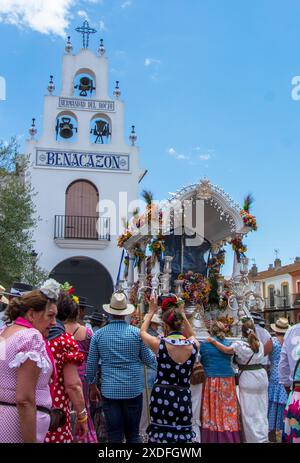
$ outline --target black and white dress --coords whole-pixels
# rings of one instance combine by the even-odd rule
[[[197,349],[194,338],[183,340],[162,338],[157,356],[158,367],[157,370],[157,376],[152,390],[150,402],[150,415],[151,419],[150,424],[147,429],[148,439],[149,442],[163,443],[191,443],[195,435],[192,429],[192,408],[190,384],[190,378],[197,353]],[[193,345],[193,349],[191,355],[184,363],[180,364],[174,361],[170,356],[166,347],[166,343],[173,345]]]

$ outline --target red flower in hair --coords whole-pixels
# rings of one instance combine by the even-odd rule
[[[169,309],[169,308],[176,307],[177,305],[177,299],[174,297],[168,297],[162,301],[161,307],[162,311],[165,311]]]
[[[68,291],[66,292],[70,295],[72,295],[73,294],[75,290],[74,287],[70,287]]]

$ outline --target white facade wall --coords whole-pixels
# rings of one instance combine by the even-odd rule
[[[39,140],[27,140],[26,153],[30,155],[31,166],[28,173],[31,177],[32,184],[37,194],[34,198],[39,219],[38,226],[34,233],[35,249],[39,256],[39,265],[50,271],[59,263],[68,258],[82,256],[88,257],[96,260],[106,268],[115,282],[120,262],[121,252],[116,243],[117,237],[121,230],[117,230],[112,235],[110,240],[102,250],[91,242],[89,250],[82,241],[74,244],[74,248],[65,248],[58,246],[54,239],[54,215],[65,215],[65,196],[67,187],[75,180],[84,179],[90,181],[97,187],[100,200],[110,200],[115,204],[117,215],[119,206],[119,192],[127,192],[128,202],[138,198],[138,182],[141,171],[139,165],[139,149],[125,142],[124,123],[124,105],[122,101],[110,99],[108,95],[108,61],[106,57],[96,55],[88,49],[81,49],[77,55],[64,55],[62,70],[62,88],[61,97],[73,97],[74,79],[78,71],[86,72],[90,70],[96,81],[96,93],[82,99],[114,101],[115,107],[115,112],[99,112],[75,109],[71,110],[78,122],[78,131],[76,143],[71,143],[66,140],[56,141],[55,125],[57,116],[63,111],[58,106],[59,96],[50,95],[44,96],[43,130]],[[89,153],[114,154],[129,154],[130,170],[126,172],[79,168],[41,167],[36,165],[36,149],[43,149],[51,151],[76,151]],[[90,142],[90,127],[91,119],[100,114],[111,120],[110,126],[112,131],[111,142],[107,144],[96,144]]]
[[[288,283],[289,287],[289,294],[293,293],[292,292],[292,276],[289,274],[281,274],[283,275],[279,275],[273,276],[262,280],[258,280],[261,282],[261,288],[263,283],[265,283],[265,297],[269,299],[269,293],[268,289],[269,285],[274,287],[275,294],[279,294],[282,295],[282,286],[284,283]]]

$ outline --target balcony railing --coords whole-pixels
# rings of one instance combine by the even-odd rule
[[[87,216],[59,215],[55,215],[54,234],[54,239],[69,239],[92,240],[110,240],[110,218],[103,218]]]
[[[282,310],[290,308],[300,308],[300,293],[296,294],[282,295],[274,295],[274,297],[270,298],[265,298],[265,309],[277,309]]]

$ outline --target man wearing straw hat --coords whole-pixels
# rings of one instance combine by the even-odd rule
[[[101,392],[109,442],[118,443],[123,442],[125,436],[126,442],[131,443],[140,442],[139,427],[142,409],[144,382],[144,376],[143,365],[156,369],[156,358],[149,348],[144,345],[140,337],[138,328],[127,324],[125,317],[133,313],[136,307],[127,303],[127,296],[121,291],[117,291],[112,295],[110,304],[104,304],[103,309],[113,317],[110,323],[96,332],[92,338],[87,364],[86,380],[91,386],[91,400],[96,401],[100,399],[100,393],[95,383],[98,364],[101,359]]]
[[[281,442],[281,435],[283,424],[284,409],[288,398],[284,386],[279,383],[279,374],[278,367],[285,333],[290,327],[288,319],[281,317],[276,320],[276,322],[270,325],[271,331],[275,334],[268,342],[265,347],[268,351],[271,365],[270,372],[268,392],[269,400],[268,412],[269,430],[269,440],[272,442]]]

